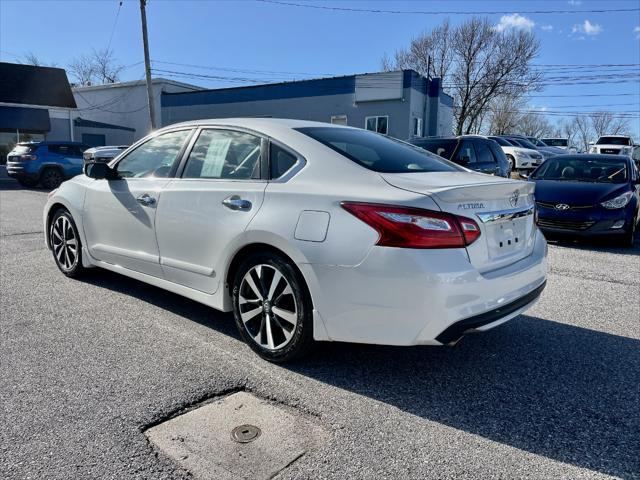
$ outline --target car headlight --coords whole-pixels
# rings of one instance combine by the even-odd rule
[[[589,148],[589,153],[597,153],[597,148],[594,146]]]
[[[632,147],[628,147],[628,146],[626,147],[622,147],[619,153],[619,154],[626,155],[631,155],[632,151]]]
[[[526,158],[526,159],[530,158],[528,154],[524,152],[516,150],[515,149],[514,153],[516,157],[522,158]]]
[[[617,209],[625,207],[629,202],[633,196],[633,192],[626,192],[621,195],[610,200],[601,203],[602,206],[607,209]]]

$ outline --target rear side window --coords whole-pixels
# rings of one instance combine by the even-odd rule
[[[270,149],[270,177],[273,179],[279,178],[291,168],[297,161],[297,157],[280,147],[272,143]]]
[[[454,160],[454,161],[462,163],[467,163],[472,164],[477,163],[477,158],[473,143],[472,141],[468,140],[463,140]]]
[[[481,163],[495,163],[496,161],[490,148],[488,142],[480,141],[475,141],[475,147],[476,151],[477,161]]]
[[[65,155],[67,156],[72,154],[72,150],[70,146],[66,145],[48,145],[48,148],[49,152],[60,155]]]
[[[427,151],[382,135],[365,130],[335,127],[304,127],[296,130],[319,142],[367,169],[382,173],[442,172],[447,171],[461,171],[459,167]]]
[[[246,180],[260,177],[261,138],[247,133],[224,130],[202,130],[190,154],[182,178]]]
[[[435,154],[447,159],[451,159],[457,145],[457,140],[453,139],[439,139],[435,140],[419,140],[414,142],[414,144]]]

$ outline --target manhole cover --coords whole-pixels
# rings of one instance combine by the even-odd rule
[[[247,443],[251,442],[257,438],[261,434],[261,430],[257,426],[246,424],[245,425],[241,425],[234,428],[231,433],[231,436],[233,440],[239,443]]]

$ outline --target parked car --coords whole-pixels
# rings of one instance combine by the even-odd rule
[[[224,311],[232,311],[243,339],[261,356],[272,361],[287,361],[308,351],[314,340],[401,345],[454,343],[469,331],[490,329],[522,313],[536,301],[546,283],[546,242],[534,223],[533,184],[471,172],[429,152],[367,130],[308,121],[265,118],[201,120],[173,125],[150,134],[110,163],[89,162],[85,174],[65,183],[47,199],[43,217],[47,243],[61,272],[70,277],[79,276],[87,267],[98,266],[155,285]]]
[[[52,189],[56,188],[65,180],[82,173],[83,163],[83,153],[89,146],[75,142],[64,142],[44,141],[42,142],[32,142],[18,143],[7,156],[7,174],[16,179],[23,185],[32,187],[40,184],[45,188]]]
[[[529,136],[523,137],[530,142],[535,146],[537,150],[541,151],[545,151],[551,153],[555,155],[564,154],[568,153],[568,150],[557,147],[547,145],[538,138]]]
[[[83,156],[85,162],[92,161],[109,162],[127,148],[129,147],[125,145],[118,146],[105,146],[93,147],[88,149],[84,151]]]
[[[621,154],[631,156],[633,155],[634,142],[631,137],[622,135],[607,135],[599,137],[599,138],[594,145],[589,148],[589,153],[612,154]]]
[[[553,147],[565,150],[565,153],[573,153],[571,154],[579,153],[577,147],[569,144],[568,138],[556,137],[550,138],[543,138],[539,141],[550,147]]]
[[[515,171],[522,175],[526,176],[527,175],[543,162],[544,158],[542,154],[536,150],[522,147],[506,138],[498,136],[490,136],[489,138],[495,141],[500,146],[506,157],[510,165],[510,170]]]
[[[511,142],[516,144],[516,145],[536,151],[542,155],[543,161],[549,158],[558,154],[559,153],[548,150],[551,147],[544,148],[536,146],[523,136],[517,135],[501,135],[503,138],[507,138]]]
[[[596,155],[583,154],[558,156],[548,160],[529,177],[536,185],[535,193],[538,210],[538,226],[546,233],[556,233],[586,236],[607,236],[616,237],[627,246],[633,246],[635,232],[640,216],[640,179],[637,167],[629,157],[617,155]]]
[[[511,169],[508,160],[499,145],[486,137],[475,135],[466,135],[455,137],[442,137],[426,138],[418,137],[410,139],[410,143],[472,170],[483,173],[492,174],[504,177],[509,177]]]

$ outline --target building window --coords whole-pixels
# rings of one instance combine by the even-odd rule
[[[414,117],[413,119],[412,132],[412,136],[417,137],[421,137],[423,136],[422,129],[422,118]]]
[[[339,125],[343,125],[346,126],[347,124],[347,116],[345,115],[333,115],[335,116],[331,116],[331,124]]]
[[[372,131],[386,135],[388,134],[388,116],[374,116],[370,117],[365,117],[365,129]]]

